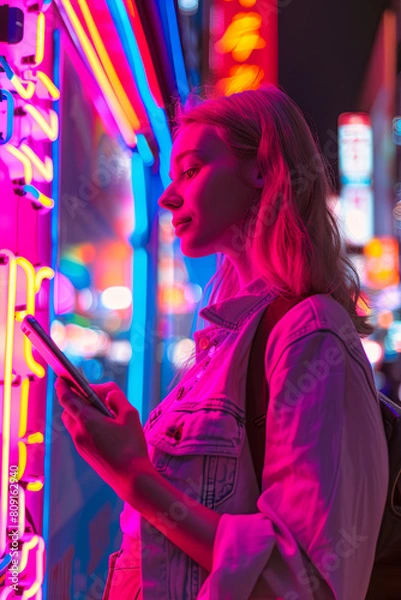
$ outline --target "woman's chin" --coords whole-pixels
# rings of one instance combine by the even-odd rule
[[[205,246],[198,244],[199,245],[190,242],[184,238],[180,238],[180,247],[183,254],[189,258],[201,258],[215,253],[215,251]]]

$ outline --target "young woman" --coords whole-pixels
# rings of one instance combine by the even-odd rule
[[[221,265],[212,280],[210,303],[199,314],[209,323],[195,333],[195,361],[167,397],[152,411],[143,429],[136,411],[113,382],[92,386],[117,416],[113,421],[80,401],[59,378],[55,385],[63,408],[62,419],[79,452],[126,503],[121,517],[122,549],[112,554],[103,599],[240,600],[260,598],[290,600],[364,600],[368,586],[388,485],[388,451],[372,371],[359,339],[373,330],[357,307],[361,295],[358,276],[342,249],[339,232],[329,204],[331,190],[323,159],[301,112],[286,94],[274,86],[188,104],[178,114],[171,160],[171,183],[158,202],[171,212],[183,254],[193,258],[218,253]],[[246,384],[250,348],[260,320],[273,304],[279,310],[285,303],[293,305],[271,330],[262,357],[269,392],[263,469],[260,491],[247,437]]]

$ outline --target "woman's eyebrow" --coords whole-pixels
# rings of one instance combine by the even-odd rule
[[[189,154],[197,154],[201,155],[201,151],[197,148],[193,148],[195,149],[189,149],[184,151],[177,155],[177,156],[175,159],[175,164],[177,165],[183,157]],[[171,172],[169,172],[169,176],[171,180],[172,179]]]

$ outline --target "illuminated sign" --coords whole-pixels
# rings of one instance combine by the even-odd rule
[[[27,493],[40,491],[44,487],[43,475],[33,474],[28,459],[32,448],[37,444],[44,444],[44,431],[28,431],[28,418],[30,402],[30,386],[34,378],[42,378],[45,374],[44,367],[33,359],[32,346],[28,338],[22,333],[18,324],[26,313],[35,313],[35,297],[39,293],[43,280],[54,276],[53,270],[47,267],[37,269],[23,257],[17,257],[10,250],[2,249],[0,255],[0,338],[2,342],[0,349],[0,363],[2,367],[0,394],[2,410],[2,436],[0,492],[0,557],[11,556],[18,565],[18,577],[12,570],[12,564],[6,576],[6,587],[0,594],[0,598],[7,597],[11,589],[23,589],[26,597],[33,597],[40,588],[43,580],[45,548],[43,538],[37,533],[27,530],[25,520],[25,507],[27,500]],[[36,501],[30,496],[30,501]]]
[[[46,375],[45,367],[35,360],[29,339],[21,332],[19,324],[26,313],[35,314],[43,281],[54,276],[53,270],[45,265],[34,265],[17,251],[4,247],[0,252],[0,362],[2,370],[0,377],[1,450],[0,505],[0,599],[20,596],[24,598],[41,598],[45,564],[45,544],[41,531],[32,530],[32,520],[39,524],[43,522],[44,502],[43,498],[44,472],[33,459],[37,452],[37,446],[44,444],[45,422],[37,418],[38,401],[32,384]],[[45,71],[45,39],[46,17],[40,7],[48,8],[49,1],[31,7],[24,12],[24,34],[21,43],[0,53],[0,168],[3,178],[12,182],[10,197],[2,199],[9,206],[28,200],[37,211],[20,211],[19,219],[39,218],[54,207],[54,200],[48,195],[49,185],[53,180],[53,162],[50,155],[51,145],[59,136],[59,119],[57,113],[48,105],[60,98],[60,92]],[[9,227],[14,227],[18,241],[18,224],[15,220]],[[32,236],[32,247],[41,241]]]
[[[356,246],[361,246],[367,243],[373,237],[374,233],[373,196],[373,192],[370,186],[347,185],[342,187],[341,198],[341,210],[339,218],[344,220],[346,239],[349,243]]]
[[[257,89],[263,81],[277,83],[277,2],[272,0],[215,0],[212,4],[210,10],[210,27],[209,64],[212,76],[216,81],[216,86],[222,94],[227,95],[247,89]]]
[[[339,159],[340,175],[342,183],[347,184],[351,183],[370,184],[371,182],[373,170],[373,135],[369,115],[362,113],[343,113],[339,119]]]
[[[338,130],[339,136],[338,140],[340,180],[342,185],[341,196],[341,217],[345,226],[345,239],[348,244],[356,246],[362,246],[374,236],[374,201],[372,185],[373,165],[373,136],[369,115],[365,113],[344,113],[339,116],[338,123]]]
[[[398,258],[398,243],[396,239],[391,237],[375,237],[364,247],[364,254],[366,258],[365,271],[366,285],[374,289],[382,289],[388,286],[394,285],[398,285],[399,281]]]

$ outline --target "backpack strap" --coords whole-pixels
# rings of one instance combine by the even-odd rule
[[[247,435],[256,476],[261,491],[261,482],[264,459],[266,418],[269,392],[265,372],[264,360],[268,336],[275,325],[284,314],[301,300],[289,300],[279,297],[270,303],[260,319],[251,347],[248,366],[246,389],[246,425]]]

